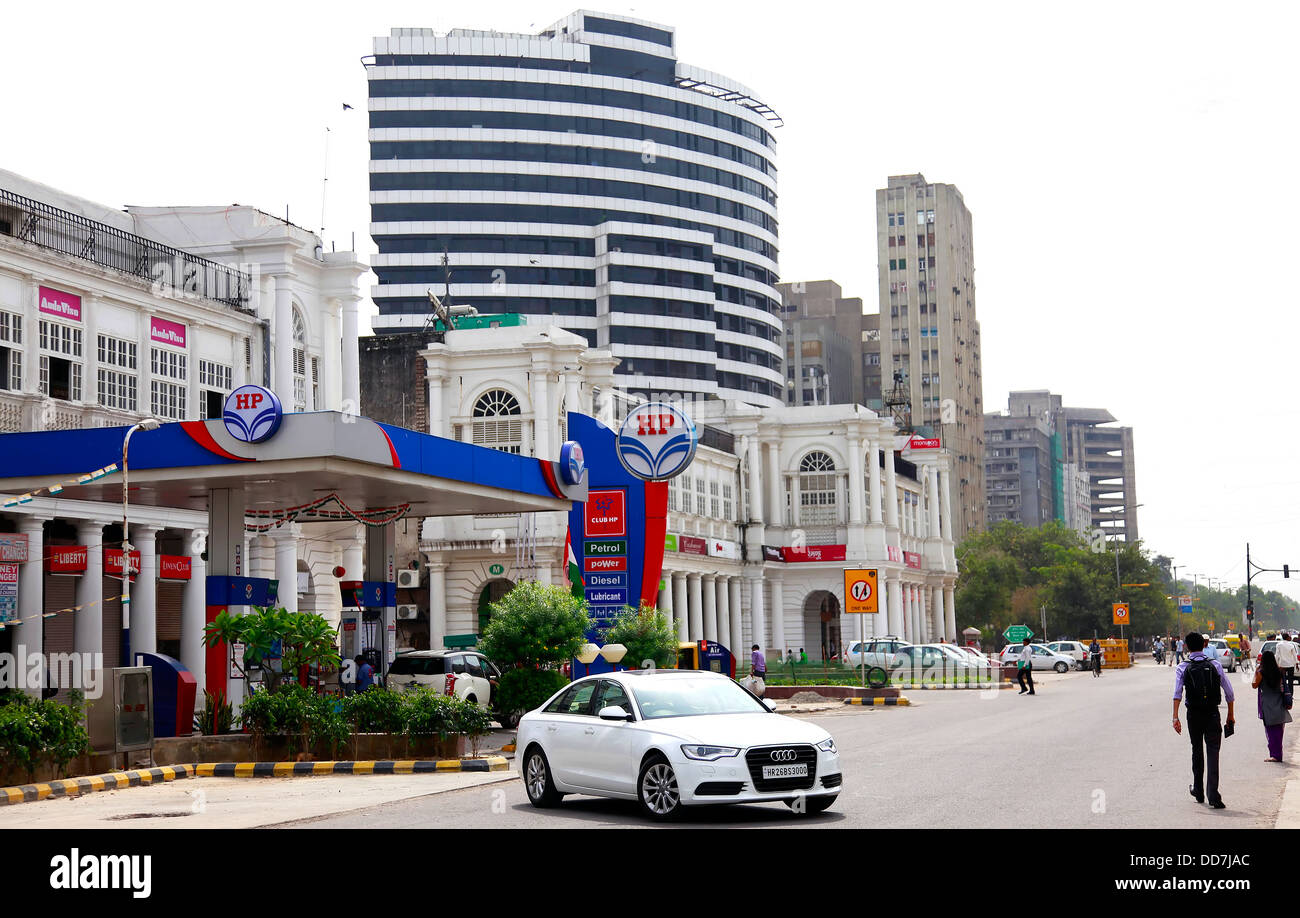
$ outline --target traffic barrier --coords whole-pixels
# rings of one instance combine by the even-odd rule
[[[896,697],[876,697],[872,698],[856,697],[846,698],[843,703],[853,705],[882,706],[909,706],[910,702],[905,696],[898,696]]]
[[[314,762],[207,763],[165,766],[10,787],[0,788],[0,806],[29,802],[55,797],[67,797],[196,777],[285,777],[340,774],[367,775],[506,771],[510,764],[504,756],[488,756],[480,759],[450,760],[324,761]]]

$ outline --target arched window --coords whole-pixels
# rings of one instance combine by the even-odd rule
[[[833,526],[838,524],[836,468],[834,460],[823,451],[811,451],[801,459],[799,469],[799,483],[800,507],[799,526]]]
[[[522,453],[522,425],[520,405],[516,397],[505,389],[493,389],[486,392],[475,402],[472,412],[472,442],[504,451],[517,454]]]
[[[306,377],[306,332],[305,321],[296,305],[292,310],[293,354],[293,390],[295,410],[300,412],[307,410]]]

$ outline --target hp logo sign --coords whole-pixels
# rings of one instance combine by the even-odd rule
[[[617,437],[616,448],[621,463],[635,477],[646,480],[668,480],[682,473],[693,460],[698,444],[698,435],[693,421],[678,408],[662,403],[652,403],[636,407],[627,417],[621,426]]]
[[[283,418],[283,411],[280,401],[271,391],[260,386],[248,384],[241,386],[230,393],[224,402],[223,419],[226,430],[235,439],[249,444],[265,441],[275,434]]]

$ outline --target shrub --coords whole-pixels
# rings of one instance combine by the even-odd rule
[[[34,779],[35,770],[44,761],[57,766],[61,775],[71,759],[90,751],[89,737],[83,724],[84,699],[80,692],[73,691],[69,704],[44,699],[38,700],[21,693],[9,693],[0,704],[0,762],[13,762],[26,771],[29,780]]]
[[[497,688],[497,710],[510,714],[517,714],[534,710],[567,684],[568,680],[562,673],[556,670],[522,667],[506,671],[500,679]]]
[[[318,743],[324,743],[335,751],[348,734],[348,726],[340,708],[332,697],[319,695],[298,685],[287,685],[274,692],[258,691],[246,698],[241,708],[241,715],[245,726],[254,735],[255,743],[269,736],[283,735],[289,738],[291,755],[296,752],[300,743],[305,751]]]
[[[275,691],[284,683],[294,681],[300,667],[314,665],[327,669],[339,666],[340,660],[337,648],[338,634],[323,616],[313,613],[292,613],[282,607],[253,607],[253,611],[244,615],[236,615],[224,610],[205,629],[205,646],[210,647],[223,643],[243,642],[245,646],[245,665],[241,670],[247,678],[246,667],[262,666],[268,690]],[[271,663],[278,658],[281,672],[276,672]],[[278,647],[279,657],[273,656]]]
[[[664,613],[643,603],[638,610],[626,605],[605,636],[605,642],[623,644],[628,649],[622,662],[630,668],[639,668],[649,661],[656,667],[666,668],[676,664],[678,649],[678,640],[675,628]]]
[[[545,586],[529,580],[520,583],[498,602],[491,604],[491,617],[478,646],[488,657],[503,666],[532,666],[561,663],[575,656],[585,641],[590,622],[585,603],[560,586]]]
[[[380,733],[399,734],[403,732],[406,718],[406,702],[402,693],[385,689],[373,688],[346,697],[343,707],[345,718],[358,733]]]
[[[195,728],[204,735],[213,735],[228,734],[232,732],[235,720],[233,713],[233,705],[227,701],[224,692],[219,692],[215,695],[204,690],[204,706],[195,716]]]

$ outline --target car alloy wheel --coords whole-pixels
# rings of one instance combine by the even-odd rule
[[[1068,670],[1068,666],[1063,662],[1057,662],[1054,667],[1055,671],[1061,674],[1065,674]]]
[[[536,807],[543,808],[552,806],[558,803],[562,796],[555,789],[549,770],[548,763],[544,754],[539,748],[533,748],[528,755],[524,767],[524,780],[527,794],[531,803]]]
[[[648,814],[657,819],[671,819],[681,810],[681,800],[676,775],[670,764],[660,756],[650,760],[643,766],[639,783],[639,796],[641,804]]]

